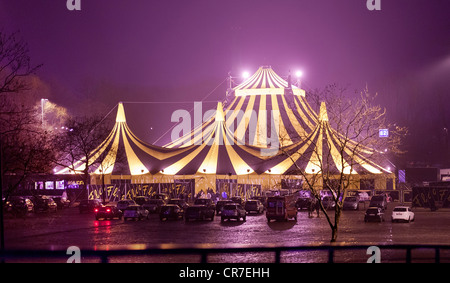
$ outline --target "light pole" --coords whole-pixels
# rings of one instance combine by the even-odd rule
[[[45,102],[49,101],[48,100],[48,99],[41,98],[41,125],[44,126],[44,108]]]
[[[297,70],[295,74],[297,78],[297,87],[301,88],[301,77],[303,76],[303,72],[301,70]]]

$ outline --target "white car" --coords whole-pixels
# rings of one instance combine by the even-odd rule
[[[409,222],[414,221],[415,217],[410,207],[406,206],[396,206],[393,210],[391,220],[392,218],[392,222],[400,221],[400,220]]]
[[[149,219],[149,211],[145,209],[141,206],[137,205],[130,205],[125,209],[123,214],[124,220],[131,219],[137,220],[135,219],[140,220],[144,218]]]

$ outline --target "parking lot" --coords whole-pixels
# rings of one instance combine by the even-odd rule
[[[7,249],[57,249],[64,250],[71,246],[77,246],[81,249],[104,249],[134,245],[170,247],[176,245],[189,246],[199,244],[208,244],[212,246],[242,245],[261,246],[267,245],[288,246],[296,246],[330,244],[331,231],[323,214],[310,218],[307,211],[299,211],[297,221],[277,222],[268,223],[264,214],[248,214],[245,221],[229,221],[223,222],[216,216],[213,221],[186,221],[180,220],[160,221],[159,216],[152,213],[149,218],[140,221],[120,220],[96,220],[93,214],[80,214],[78,208],[71,207],[52,213],[29,214],[26,218],[15,218],[9,215],[5,216],[5,244]],[[449,245],[450,224],[450,210],[444,209],[432,212],[428,209],[418,208],[414,209],[416,220],[410,223],[392,223],[389,218],[393,208],[398,203],[390,203],[386,212],[386,222],[364,223],[364,205],[357,211],[343,211],[340,223],[338,242],[349,245],[354,244],[442,244]],[[273,262],[273,255],[262,254],[251,254],[214,255],[210,260],[216,262]],[[296,253],[285,253],[282,262],[326,262],[326,254],[318,252]],[[116,259],[118,261],[184,262],[198,262],[200,258],[189,256],[156,256],[143,259],[132,257]],[[336,254],[336,262],[365,262],[368,256],[361,252],[357,254]],[[382,255],[382,261],[387,262],[402,261],[403,253],[392,252]],[[423,252],[420,256],[426,261],[428,256],[432,258],[434,253]],[[443,259],[448,259],[447,254],[442,254]]]

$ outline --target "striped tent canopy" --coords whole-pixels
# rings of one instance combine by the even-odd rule
[[[88,164],[90,164],[89,169],[89,173],[100,174],[125,175],[140,175],[149,173],[153,174],[157,173],[165,167],[187,154],[194,148],[188,147],[176,149],[172,149],[151,145],[141,140],[133,134],[127,124],[123,104],[119,102],[116,119],[116,122],[112,130],[106,139],[96,148],[91,152]],[[64,167],[59,167],[55,169],[55,174],[69,174],[80,173],[84,171],[87,161],[83,158],[73,164],[68,164]]]
[[[151,145],[144,142],[134,135],[126,123],[124,108],[122,103],[118,103],[118,108],[115,125],[109,135],[90,155],[89,163],[90,164],[89,172],[95,174],[132,175],[156,174],[161,173],[167,175],[184,175],[205,174],[240,175],[254,173],[261,161],[259,148],[244,145],[235,140],[233,134],[229,132],[225,126],[224,113],[220,101],[212,125],[203,135],[203,143],[177,148],[168,148]],[[56,174],[82,173],[87,163],[82,159],[72,165],[68,164],[67,167],[56,169]]]
[[[374,158],[381,155],[381,153],[348,139],[331,127],[329,122],[325,103],[323,101],[320,108],[319,122],[306,139],[283,149],[284,153],[274,157],[270,160],[268,160],[259,168],[261,172],[269,174],[299,174],[299,170],[307,174],[321,174],[323,170],[328,174],[334,175],[343,173],[346,174],[391,174],[389,165],[380,165],[373,161]]]
[[[229,95],[224,103],[219,102],[215,113],[187,134],[162,147],[146,143],[133,134],[126,121],[123,103],[118,104],[116,122],[108,137],[92,152],[89,160],[91,174],[130,175],[160,174],[169,176],[180,175],[212,174],[221,175],[278,174],[294,174],[299,173],[294,163],[307,173],[318,172],[321,162],[330,161],[331,171],[336,173],[355,174],[373,173],[371,174],[392,173],[388,169],[375,163],[370,158],[375,151],[369,148],[361,147],[353,159],[348,158],[354,149],[354,143],[350,142],[344,152],[344,162],[341,161],[338,144],[343,135],[332,129],[328,121],[325,104],[323,104],[318,115],[306,101],[304,91],[291,85],[280,77],[269,67],[265,66],[258,69],[255,74],[233,89],[234,95]],[[85,168],[87,160],[82,159],[74,164],[54,169],[56,174],[82,173]],[[292,159],[283,153],[292,152]]]
[[[307,102],[305,96],[305,91],[291,84],[276,74],[270,66],[262,66],[253,75],[231,90],[224,102],[225,125],[228,131],[232,133],[235,139],[245,144],[262,148],[275,148],[287,146],[302,140],[315,129],[318,119],[316,113]],[[188,146],[199,142],[202,132],[209,132],[214,126],[214,118],[213,116],[188,134],[165,145],[168,148]]]
[[[263,159],[258,148],[246,145],[235,139],[232,132],[230,132],[226,126],[225,117],[221,102],[219,102],[217,108],[213,121],[209,123],[202,135],[203,141],[199,144],[190,145],[190,147],[194,146],[194,149],[188,154],[161,171],[162,174],[177,175],[208,174],[231,175],[242,175],[254,173],[257,167],[259,167]]]

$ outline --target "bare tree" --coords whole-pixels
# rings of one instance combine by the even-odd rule
[[[322,90],[315,90],[309,94],[309,99],[314,102],[319,109],[318,121],[315,129],[303,137],[299,146],[282,148],[283,153],[289,157],[293,164],[295,169],[286,174],[298,174],[304,177],[304,187],[311,192],[325,216],[331,229],[331,242],[335,242],[338,236],[339,222],[343,206],[343,201],[349,189],[357,189],[361,180],[368,177],[381,178],[385,176],[394,177],[394,166],[387,159],[387,154],[398,154],[402,153],[400,148],[402,140],[406,133],[406,129],[387,122],[385,109],[373,104],[376,95],[372,95],[366,90],[352,95],[347,93],[346,88],[341,88],[336,85],[331,85]],[[332,215],[323,199],[325,193],[332,199],[333,214]],[[389,129],[389,137],[379,137],[379,129]]]
[[[27,79],[30,75],[35,73],[42,65],[32,66],[27,44],[18,36],[18,32],[8,35],[1,31],[0,32],[0,93],[18,93],[29,88]]]
[[[6,193],[5,198],[12,194],[24,180],[32,174],[39,173],[47,173],[51,171],[51,160],[54,153],[51,143],[51,133],[43,130],[41,124],[39,106],[31,101],[27,104],[18,102],[17,98],[25,95],[19,94],[14,97],[9,97],[5,94],[0,94],[2,101],[0,105],[0,127],[2,160],[1,173],[2,177],[8,177],[7,188],[3,188]]]
[[[100,116],[93,116],[91,117],[79,117],[68,120],[66,126],[67,130],[62,132],[59,136],[55,138],[55,147],[59,153],[55,161],[55,163],[61,167],[65,168],[72,173],[80,175],[86,187],[90,185],[90,175],[92,166],[99,165],[109,167],[101,162],[105,157],[103,152],[99,152],[99,148],[111,132],[111,123]],[[108,168],[101,168],[105,170]]]

